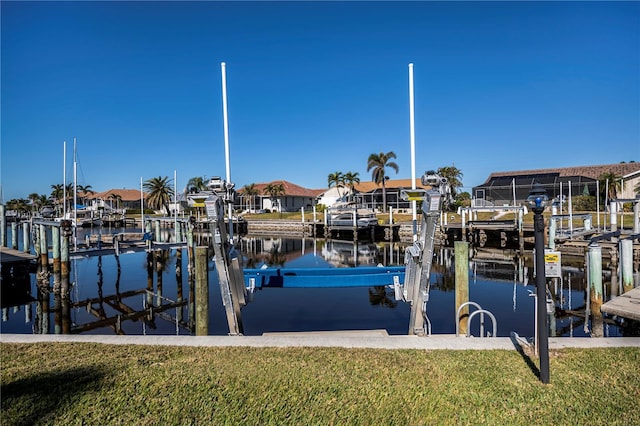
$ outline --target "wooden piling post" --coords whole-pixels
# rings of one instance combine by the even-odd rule
[[[66,284],[68,287],[70,271],[69,248],[69,237],[71,236],[70,221],[63,221],[61,225],[60,255],[61,261],[61,284],[63,288]],[[64,288],[62,290],[64,295]]]
[[[30,235],[29,222],[23,222],[23,252],[28,253],[30,252]]]
[[[4,204],[0,204],[0,244],[3,248],[7,246],[6,225],[6,208]]]
[[[469,262],[469,242],[457,241],[454,243],[455,263],[455,308],[457,313],[461,305],[469,301],[469,270],[468,266]],[[459,323],[460,334],[466,335],[468,327],[469,308],[468,305],[461,309],[460,316],[456,319]]]
[[[208,336],[209,309],[208,303],[209,297],[208,264],[208,248],[205,246],[198,246],[195,250],[195,284],[196,290],[195,299],[196,309],[195,313],[196,331],[196,336]]]
[[[19,249],[18,248],[18,223],[14,221],[14,222],[11,223],[11,247],[15,250]]]
[[[622,288],[624,294],[634,288],[633,271],[633,241],[630,239],[625,239],[620,241],[620,260],[622,283]]]
[[[53,266],[53,270],[54,274],[59,274],[61,265],[60,264],[60,227],[56,226],[52,226],[52,248]]]
[[[176,222],[176,225],[174,230],[175,238],[175,242],[177,243],[182,241],[182,222]]]
[[[589,289],[590,309],[592,321],[592,337],[603,337],[603,321],[602,314],[600,309],[603,302],[602,265],[602,251],[600,246],[596,244],[591,244],[588,249],[589,279]]]
[[[48,268],[48,247],[46,235],[46,227],[43,223],[39,225],[40,241],[40,262],[43,268],[44,269]]]

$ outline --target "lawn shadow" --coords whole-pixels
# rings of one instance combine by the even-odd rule
[[[510,338],[516,350],[520,354],[527,365],[537,378],[540,378],[540,371],[529,355],[525,351],[521,343],[518,339],[519,336],[515,333],[511,331]]]
[[[49,421],[54,420],[56,416],[56,411],[69,404],[76,395],[81,393],[99,389],[102,385],[102,381],[107,371],[99,367],[83,367],[81,368],[71,368],[59,371],[52,371],[34,375],[7,383],[0,386],[2,419],[2,425],[28,425],[40,423],[45,419]]]

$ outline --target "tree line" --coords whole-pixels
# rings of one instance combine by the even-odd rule
[[[33,193],[24,198],[9,200],[6,204],[7,209],[16,211],[23,214],[33,214],[41,212],[44,207],[52,208],[57,216],[64,210],[71,210],[74,197],[74,185],[53,184],[50,195]],[[164,209],[169,216],[170,212],[169,205],[174,195],[173,180],[166,176],[158,176],[143,182],[143,188],[147,194],[146,202],[149,207],[155,210]],[[388,178],[387,169],[399,172],[399,165],[394,161],[397,157],[393,151],[370,154],[367,160],[367,172],[371,172],[372,181],[381,186],[383,199],[383,208],[386,212],[386,182]],[[462,180],[463,174],[461,170],[452,165],[438,168],[436,173],[447,179],[453,201],[452,208],[464,205],[469,205],[471,197],[468,192],[458,192],[463,186]],[[329,188],[347,187],[353,194],[356,184],[361,182],[358,172],[346,172],[336,171],[328,174],[327,183]],[[600,190],[607,199],[615,199],[622,187],[622,178],[613,173],[609,172],[599,175]],[[283,183],[269,183],[263,188],[262,195],[268,195],[274,204],[279,202],[279,198],[287,194]],[[193,177],[187,182],[186,191],[192,193],[207,190],[207,183],[204,177]],[[255,207],[255,197],[261,194],[254,182],[243,187],[240,192],[250,200],[250,209]],[[76,185],[76,198],[84,204],[89,196],[95,193],[90,185]],[[118,194],[110,194],[109,198],[119,210],[122,199]],[[640,183],[633,189],[640,193]]]

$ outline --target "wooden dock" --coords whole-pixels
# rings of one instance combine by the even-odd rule
[[[601,312],[611,315],[616,315],[628,319],[640,321],[640,287],[637,287],[605,303],[601,307]]]
[[[37,256],[17,250],[5,247],[0,247],[0,261],[2,264],[6,264],[20,262],[28,262],[36,259]]]

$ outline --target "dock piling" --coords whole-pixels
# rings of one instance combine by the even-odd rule
[[[467,304],[462,309],[458,318],[456,318],[459,324],[459,329],[462,334],[467,334],[469,311],[469,307],[467,303],[469,300],[469,271],[468,267],[469,263],[469,242],[457,241],[454,243],[455,261],[455,304],[456,312],[463,304]]]
[[[196,336],[208,336],[209,309],[208,303],[209,297],[208,264],[208,247],[204,246],[198,246],[195,250],[195,285],[196,289],[195,300],[196,310],[195,308]]]
[[[591,333],[592,337],[603,337],[603,319],[601,309],[603,301],[602,265],[602,250],[600,246],[596,244],[591,244],[588,249],[588,260],[589,284],[588,288],[590,305],[590,309],[592,321],[592,328]]]

